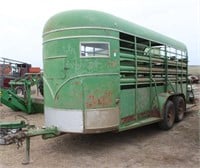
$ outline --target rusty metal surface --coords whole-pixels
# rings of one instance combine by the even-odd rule
[[[90,109],[95,108],[99,106],[106,107],[112,106],[113,101],[112,97],[113,99],[112,92],[110,91],[105,91],[102,95],[98,96],[99,95],[88,95],[86,99],[86,106],[87,110],[88,108]]]

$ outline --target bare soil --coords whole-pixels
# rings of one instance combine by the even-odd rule
[[[33,137],[31,140],[31,163],[28,165],[22,165],[21,162],[23,161],[25,154],[25,144],[22,148],[17,149],[15,144],[7,145],[0,145],[0,168],[61,168],[86,168],[90,167],[105,168],[109,168],[113,167],[120,168],[186,168],[200,168],[200,129],[199,124],[200,108],[199,101],[197,101],[197,106],[193,107],[192,109],[188,110],[183,121],[175,124],[171,130],[167,131],[163,131],[158,128],[156,124],[151,125],[123,132],[119,133],[109,133],[90,135],[66,134],[56,138],[44,140],[40,137]],[[13,121],[17,115],[22,115],[28,118],[29,122],[38,126],[42,126],[44,123],[44,118],[43,114],[28,115],[21,112],[15,112],[4,106],[0,106],[0,121]],[[200,95],[200,85],[196,85],[195,92],[199,99]]]

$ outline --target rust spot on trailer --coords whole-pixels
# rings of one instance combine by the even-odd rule
[[[108,64],[109,67],[116,67],[118,65],[117,61],[109,61]]]
[[[160,112],[158,108],[153,108],[150,114],[151,117],[156,117],[160,118],[161,116],[160,117]]]
[[[160,118],[160,112],[157,108],[153,108],[151,111],[147,111],[142,113],[139,113],[137,117],[138,117],[138,119],[146,118],[151,117],[156,117]]]
[[[144,112],[137,114],[138,119],[146,118],[150,116],[150,112]]]
[[[86,104],[86,108],[90,108],[103,107],[107,107],[112,105],[113,101],[112,96],[112,92],[110,91],[105,91],[103,95],[98,97],[99,96],[92,95],[88,95]]]
[[[80,85],[82,83],[79,81],[75,81],[74,84],[76,85]]]
[[[121,124],[122,124],[136,120],[136,116],[135,115],[131,115],[123,118],[121,118]]]

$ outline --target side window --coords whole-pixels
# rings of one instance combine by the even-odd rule
[[[109,57],[109,52],[110,54],[109,47],[109,43],[101,42],[81,42],[80,47],[80,57],[84,58],[93,57]]]

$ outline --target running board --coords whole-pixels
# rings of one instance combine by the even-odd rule
[[[126,130],[135,128],[151,124],[158,122],[162,120],[163,119],[155,117],[152,117],[142,120],[136,122],[127,126],[120,127],[119,130],[120,131],[125,131]]]

